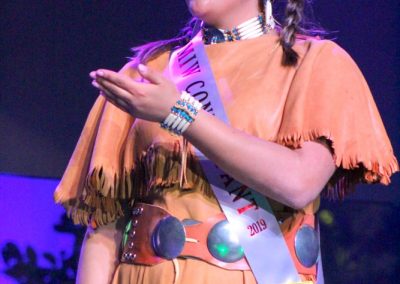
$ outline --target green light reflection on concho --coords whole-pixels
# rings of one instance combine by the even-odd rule
[[[221,243],[219,244],[215,244],[214,246],[215,250],[218,254],[220,257],[224,258],[229,254],[233,254],[242,256],[244,253],[244,251],[242,247],[237,248],[236,251],[230,249],[227,245]]]
[[[239,260],[244,256],[244,252],[234,228],[227,220],[223,220],[218,223],[211,229],[207,238],[207,245],[211,254],[219,260],[230,263],[235,262]]]
[[[122,241],[122,246],[125,246],[127,242],[129,233],[130,229],[131,231],[132,225],[132,221],[129,221],[125,228]]]
[[[221,257],[225,257],[229,252],[229,248],[224,244],[216,244],[215,246],[216,250]]]

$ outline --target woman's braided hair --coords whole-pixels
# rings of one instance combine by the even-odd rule
[[[288,0],[285,12],[285,19],[280,36],[280,43],[282,47],[283,51],[282,65],[287,66],[296,66],[298,59],[298,54],[293,50],[293,46],[296,40],[296,35],[302,31],[300,25],[302,21],[303,17],[304,8],[305,0]]]
[[[298,59],[298,55],[293,48],[296,40],[296,35],[300,33],[303,34],[308,34],[308,31],[302,28],[301,24],[303,21],[303,17],[305,2],[307,0],[288,0],[285,11],[285,19],[280,31],[280,43],[283,49],[282,66],[296,66]],[[136,64],[145,63],[155,58],[164,52],[173,50],[184,45],[191,40],[195,30],[200,21],[197,17],[193,17],[180,32],[177,37],[170,39],[153,42],[133,48],[134,55],[132,59]],[[325,32],[318,30],[311,30],[310,33],[318,34],[319,33],[323,34]],[[260,0],[260,7],[263,7],[263,0]]]

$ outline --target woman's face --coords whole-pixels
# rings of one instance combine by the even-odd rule
[[[209,24],[217,26],[226,21],[228,17],[231,21],[235,21],[236,17],[239,20],[243,18],[245,20],[253,16],[258,13],[259,8],[258,3],[259,0],[185,0],[188,8],[192,15],[197,17]]]

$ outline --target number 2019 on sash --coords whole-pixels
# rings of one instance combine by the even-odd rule
[[[267,224],[265,220],[264,219],[260,219],[250,225],[247,226],[248,231],[249,229],[250,236],[253,236],[267,229]]]

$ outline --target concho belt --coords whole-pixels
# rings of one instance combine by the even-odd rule
[[[123,249],[121,259],[122,263],[152,265],[176,258],[196,258],[228,270],[251,270],[245,258],[243,248],[239,245],[239,240],[226,219],[223,213],[217,215],[210,218],[203,222],[191,219],[187,219],[180,221],[175,217],[170,214],[163,208],[153,205],[141,203],[137,203],[133,209],[132,217],[125,230],[123,238]]]
[[[176,258],[196,258],[228,270],[250,270],[237,236],[222,213],[212,217],[203,222],[191,219],[180,221],[161,207],[143,203],[138,203],[133,207],[132,217],[125,229],[123,239],[123,249],[120,262],[134,264],[153,265]],[[312,267],[318,261],[319,243],[315,229],[304,223],[297,231],[292,243],[298,262],[305,267]]]

